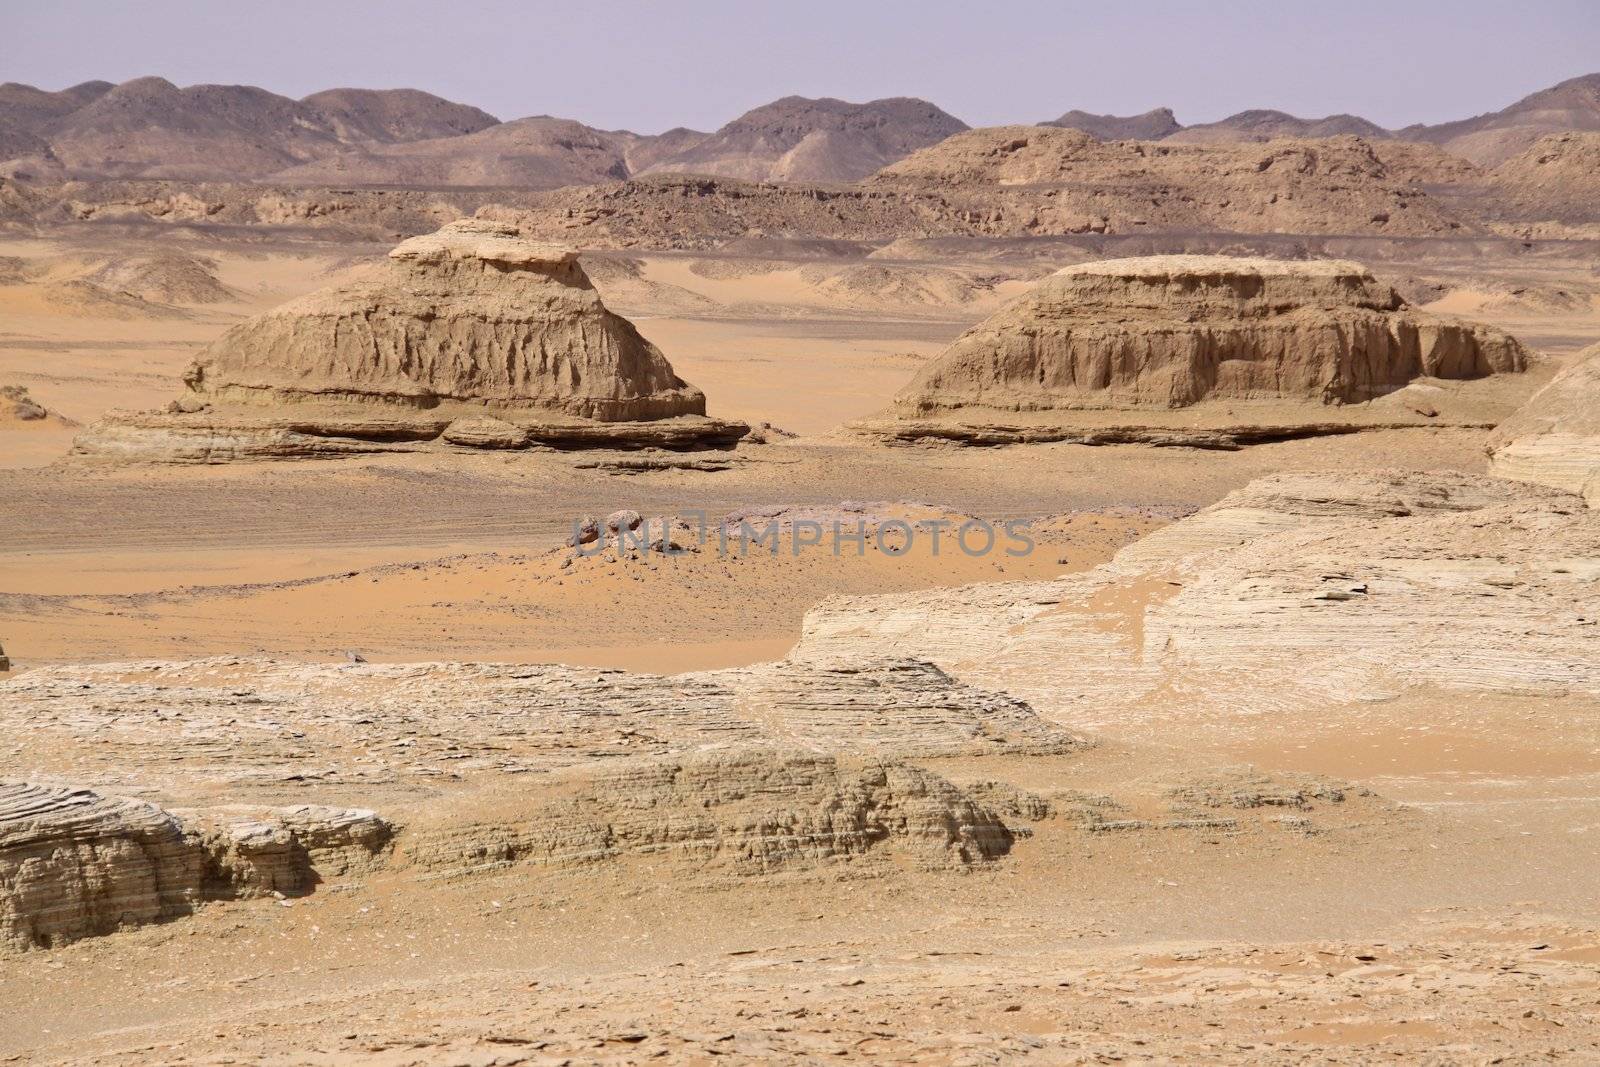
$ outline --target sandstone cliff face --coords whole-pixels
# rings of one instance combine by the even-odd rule
[[[169,813],[137,801],[103,797],[91,791],[20,783],[0,783],[0,946],[15,948],[49,945],[185,913],[198,901],[203,860],[186,839],[180,823]]]
[[[1537,483],[1583,495],[1591,507],[1600,507],[1600,344],[1582,351],[1574,362],[1496,429],[1489,444],[1492,471],[1501,477]]]
[[[78,439],[76,454],[103,459],[193,462],[334,455],[423,445],[514,448],[540,443],[566,448],[598,445],[690,448],[736,441],[746,427],[704,418],[705,396],[675,375],[667,359],[626,320],[606,309],[570,249],[528,240],[513,225],[462,219],[395,247],[385,268],[368,280],[318,291],[236,326],[206,349],[184,375],[188,390],[165,414],[113,415]],[[491,415],[503,425],[487,427],[483,418]]]
[[[1158,256],[1088,263],[1066,268],[961,337],[921,372],[897,399],[891,415],[899,419],[986,420],[986,413],[1077,413],[1074,430],[1092,428],[1084,412],[1168,412],[1222,401],[1278,404],[1280,409],[1261,413],[1281,423],[1340,422],[1346,415],[1322,410],[1385,398],[1420,378],[1462,381],[1526,370],[1528,354],[1517,341],[1498,330],[1412,311],[1398,295],[1357,264],[1339,261],[1294,262],[1207,256]],[[1395,405],[1391,417],[1399,421],[1436,417]],[[1284,402],[1299,408],[1299,416],[1282,409]]]
[[[0,784],[0,950],[44,947],[188,914],[203,901],[275,894],[287,896],[308,893],[319,883],[373,868],[388,843],[392,828],[372,812],[303,805],[291,808],[220,809],[199,817],[85,789],[20,782]]]

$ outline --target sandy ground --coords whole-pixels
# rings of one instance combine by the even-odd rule
[[[1592,897],[1600,718],[1593,706],[1419,692],[1335,722],[1313,711],[1279,720],[1269,736],[1196,732],[1174,713],[1157,742],[1104,732],[1097,747],[1074,755],[919,761],[956,782],[1000,781],[1038,792],[1066,812],[1086,803],[1114,816],[1116,831],[1096,831],[1069,814],[1038,823],[1001,864],[966,873],[870,868],[740,878],[679,868],[668,858],[550,872],[531,867],[432,882],[397,872],[287,900],[215,905],[177,922],[10,958],[0,970],[0,1050],[26,1062],[515,1063],[675,1060],[749,1063],[839,1055],[927,1063],[1127,1059],[1271,1062],[1421,1058],[1445,1062],[1591,1060],[1599,1047],[1600,943]],[[1173,819],[1172,789],[1202,783],[1228,794],[1306,781],[1305,773],[1355,776],[1342,801],[1289,808],[1223,806],[1220,820]],[[381,788],[373,795],[391,813],[405,813]]]
[[[546,652],[617,666],[655,667],[655,652],[639,660],[636,640],[607,638],[611,619],[668,615],[669,643],[761,642],[692,663],[709,667],[766,658],[796,636],[802,611],[828,593],[903,589],[1064,572],[1101,561],[1134,534],[1205,504],[1269,470],[1343,465],[1484,468],[1480,433],[1423,430],[1289,443],[1227,454],[1134,448],[1039,447],[1020,469],[1006,450],[934,451],[798,444],[758,447],[734,470],[599,477],[570,457],[383,458],[263,467],[115,471],[62,468],[0,472],[0,492],[11,505],[0,516],[0,641],[17,664],[258,649],[328,657],[352,648],[377,659],[473,655],[505,660]],[[887,558],[822,548],[742,559],[698,555],[646,565],[584,561],[571,576],[559,568],[576,519],[630,508],[650,517],[700,511],[714,518],[751,507],[822,506],[862,500],[927,500],[990,523],[1065,518],[1069,525],[1024,559],[945,552]]]
[[[782,658],[812,598],[1024,577],[1045,577],[1095,565],[1160,520],[1087,513],[1040,525],[1036,552],[1021,558],[965,555],[953,541],[935,550],[930,533],[906,543],[897,527],[884,532],[885,552],[872,532],[863,546],[851,539],[796,548],[789,537],[774,555],[766,543],[740,546],[737,527],[725,554],[710,534],[704,547],[686,536],[683,556],[611,551],[585,556],[560,546],[539,553],[469,552],[417,562],[387,562],[328,574],[331,559],[316,553],[299,569],[315,573],[265,583],[199,582],[186,557],[143,553],[119,559],[123,569],[111,573],[80,557],[56,558],[19,576],[26,591],[8,595],[7,639],[42,662],[139,656],[177,658],[246,652],[316,658],[356,650],[371,661],[428,659],[444,645],[455,658],[568,662],[660,671],[695,669]],[[270,554],[221,553],[233,573],[283,566]],[[841,530],[858,534],[855,517],[842,516]],[[954,515],[951,530],[969,519]]]
[[[1586,702],[1417,693],[1330,717],[1317,707],[1220,732],[1171,717],[1104,731],[1097,747],[1071,756],[920,760],[957,783],[1000,780],[1064,803],[1101,796],[1137,828],[1105,834],[1063,818],[1037,824],[1005,862],[967,873],[896,869],[741,879],[636,864],[581,871],[517,871],[431,882],[386,875],[293,900],[211,904],[189,919],[0,960],[0,1062],[348,1063],[760,1062],[857,1058],[883,1062],[1338,1062],[1600,1060],[1600,912],[1596,908],[1600,711]],[[741,448],[729,470],[608,475],[569,455],[387,457],[224,468],[101,469],[62,463],[71,428],[0,428],[0,641],[19,669],[54,663],[263,653],[293,660],[553,660],[667,673],[774,659],[793,643],[803,611],[822,597],[1055,574],[1096,565],[1129,540],[1271,470],[1390,466],[1484,470],[1482,432],[1413,430],[1291,442],[1230,453],[1068,446],[983,450],[866,447],[826,432],[882,406],[940,346],[1017,284],[951,304],[822,290],[804,269],[695,271],[693,257],[659,257],[601,288],[710,397],[712,413],[774,424],[804,435],[789,443]],[[0,286],[0,379],[79,423],[110,407],[164,404],[193,353],[238,319],[355,268],[373,249],[203,248],[232,297],[208,305],[131,306],[60,287],[91,275],[107,249],[7,240],[0,250],[43,271]],[[842,501],[884,502],[884,514],[922,501],[956,517],[1035,520],[1040,548],[1025,559],[917,551],[730,557],[706,550],[671,559],[576,558],[562,545],[575,519],[628,507],[649,516],[762,508],[838,508]],[[1436,308],[1497,321],[1559,361],[1600,335],[1593,295],[1555,299],[1547,291],[1593,284],[1573,263],[1391,265],[1461,282]],[[1172,788],[1208,778],[1238,781],[1311,775],[1354,784],[1346,801],[1283,823],[1276,808],[1237,812],[1233,828],[1171,824]],[[21,766],[0,739],[0,775],[65,773],[48,764]],[[316,799],[304,782],[265,800]]]
[[[327,658],[354,649],[376,660],[452,656],[555,659],[629,667],[710,667],[769,658],[788,646],[805,608],[828,593],[883,591],[1052,572],[1092,565],[1152,522],[1197,508],[1268,470],[1353,464],[1483,469],[1479,433],[1418,431],[1287,443],[1227,454],[1117,447],[1048,446],[1032,449],[1024,465],[1009,450],[876,449],[828,432],[882,407],[940,346],[1028,283],[1000,280],[993,264],[931,268],[955,302],[936,303],[925,288],[862,289],[829,282],[851,264],[744,262],[680,256],[598,257],[592,269],[607,300],[634,317],[685,377],[707,390],[713,413],[773,424],[803,435],[783,445],[743,447],[730,470],[604,477],[571,456],[388,457],[228,468],[99,469],[61,462],[74,430],[58,424],[0,431],[0,639],[15,663],[259,651]],[[197,305],[71,287],[97,277],[103,265],[175,250],[154,244],[112,249],[9,240],[0,253],[24,264],[1,287],[0,382],[25,385],[46,408],[82,424],[110,407],[157,407],[177,393],[176,378],[201,346],[243,317],[361,268],[378,250],[362,248],[177,249],[209,265],[226,298]],[[808,553],[783,561],[687,561],[562,572],[557,549],[577,519],[628,507],[652,516],[701,509],[714,518],[743,508],[834,504],[847,500],[931,502],[986,521],[1080,515],[1071,543],[1045,545],[1026,560],[990,559],[977,566],[960,554],[855,560]],[[673,623],[644,639],[618,638],[608,619],[669,614]],[[1583,314],[1539,318],[1544,337],[1587,330]],[[949,278],[988,279],[951,291]]]

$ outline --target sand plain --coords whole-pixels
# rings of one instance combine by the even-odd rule
[[[1003,861],[950,872],[898,859],[750,877],[645,854],[583,869],[527,867],[422,878],[404,867],[303,895],[211,903],[184,919],[5,957],[0,967],[0,1057],[22,1062],[510,1063],[868,1059],[885,1062],[1306,1062],[1590,1060],[1600,1049],[1600,914],[1596,910],[1600,706],[1591,696],[1446,693],[1418,686],[1395,700],[1289,712],[1219,730],[1173,704],[1162,718],[1095,731],[1094,747],[1058,755],[940,755],[912,761],[962,788],[1020,790],[1046,801],[1050,817],[1007,816],[1016,838]],[[1227,452],[1063,444],[984,449],[871,446],[836,429],[885,405],[925,360],[1039,274],[1034,259],[894,259],[796,260],[609,252],[593,256],[596,285],[711,399],[711,413],[793,432],[719,456],[718,469],[629,470],[626,453],[374,457],[202,467],[104,467],[65,460],[75,427],[57,422],[0,427],[0,638],[20,677],[81,664],[217,658],[218,685],[271,696],[246,679],[257,662],[390,665],[433,661],[556,662],[675,675],[781,659],[821,599],[1079,572],[1266,473],[1322,469],[1487,470],[1482,430],[1424,428],[1297,440]],[[9,239],[0,252],[24,263],[0,288],[0,384],[22,384],[43,406],[80,425],[110,408],[161,405],[194,352],[232,323],[370,262],[382,248],[254,243],[195,247],[228,295],[211,303],[155,300],[84,286],[106,263],[157,249]],[[577,559],[563,544],[575,519],[626,509],[661,514],[1031,519],[1040,548],[1023,559],[931,551]],[[1583,257],[1504,262],[1442,258],[1421,247],[1375,267],[1438,288],[1428,307],[1501,325],[1541,353],[1544,376],[1600,335],[1599,289]],[[404,760],[406,737],[396,736],[391,779],[275,772],[242,785],[248,802],[356,804],[425,823],[433,803],[494,812],[545,789],[548,771],[505,777]],[[32,719],[0,743],[5,776],[77,781],[106,725]],[[175,745],[166,770],[101,772],[126,792],[161,805],[192,804],[209,767]],[[470,762],[498,745],[465,729],[448,739]]]

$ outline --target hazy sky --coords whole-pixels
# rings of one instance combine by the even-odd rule
[[[0,3],[0,78],[58,89],[93,77],[115,81],[156,73],[182,85],[203,82],[254,84],[296,97],[332,86],[417,87],[484,108],[504,119],[545,112],[602,127],[654,132],[676,125],[712,129],[750,107],[789,93],[860,100],[893,95],[923,96],[975,126],[1041,120],[1073,108],[1122,114],[1170,105],[1185,124],[1213,120],[1248,107],[1275,107],[1308,117],[1349,111],[1391,126],[1458,118],[1494,109],[1567,77],[1600,70],[1600,0],[1321,0],[1191,0],[876,2],[872,0],[673,0],[589,0],[498,2],[299,0],[15,3]]]

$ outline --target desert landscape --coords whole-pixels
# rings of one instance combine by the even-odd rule
[[[1180,106],[972,124],[924,98],[779,95],[714,129],[608,130],[565,116],[510,118],[420,89],[330,88],[304,93],[153,77],[0,85],[0,1063],[473,1065],[625,1063],[1597,1063],[1600,1043],[1600,72],[1562,79],[1483,114],[1402,125],[1348,114],[1295,118],[1267,85],[1230,118]],[[1578,13],[1549,30],[1600,44],[1600,21]]]

